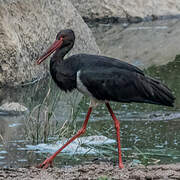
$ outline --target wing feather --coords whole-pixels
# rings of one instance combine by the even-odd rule
[[[122,102],[128,102],[135,101],[138,95],[138,91],[136,85],[135,86],[136,79],[137,77],[135,72],[131,72],[127,70],[115,68],[109,68],[101,69],[97,68],[99,69],[87,70],[81,71],[80,77],[81,81],[88,90],[96,99],[101,100],[115,101]]]

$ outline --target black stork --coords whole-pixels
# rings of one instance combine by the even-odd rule
[[[46,168],[50,165],[51,166],[53,160],[64,148],[81,135],[85,132],[88,121],[93,108],[99,103],[104,102],[111,116],[114,121],[115,126],[117,135],[117,139],[119,163],[119,168],[123,168],[123,164],[121,156],[120,133],[120,124],[112,110],[110,106],[109,101],[128,103],[134,102],[143,103],[149,103],[153,104],[169,106],[173,106],[174,101],[175,99],[170,89],[157,80],[147,76],[137,67],[117,59],[112,58],[103,56],[86,54],[79,54],[69,57],[64,60],[64,56],[71,50],[74,44],[75,40],[75,36],[74,32],[70,29],[65,29],[67,30],[62,30],[57,34],[55,42],[51,46],[37,61],[37,64],[39,64],[43,61],[55,51],[50,61],[50,72],[53,79],[59,88],[64,91],[67,92],[77,89],[78,90],[85,95],[89,96],[91,101],[85,120],[81,129],[75,135],[50,157],[46,159],[43,163],[38,166],[41,168]]]

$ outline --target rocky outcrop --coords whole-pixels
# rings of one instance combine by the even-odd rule
[[[127,17],[127,15],[134,17],[140,17],[142,18],[153,15],[158,16],[167,15],[171,15],[180,14],[180,1],[176,0],[132,0],[128,1],[124,0],[115,0],[117,1],[109,0],[97,0],[99,1],[91,0],[70,0],[73,4],[78,10],[83,17],[91,19],[92,18],[114,17],[119,17],[124,18],[122,17]]]
[[[34,79],[41,77],[46,74],[48,65],[44,63],[40,66],[35,65],[35,61],[37,58],[54,40],[58,31],[65,28],[70,28],[74,30],[76,35],[76,41],[75,46],[71,53],[81,52],[98,53],[99,51],[91,32],[78,13],[71,3],[66,0],[22,0],[24,1],[16,0],[12,1],[1,1],[0,6],[0,87],[7,86],[14,86],[23,83],[31,81]]]
[[[101,25],[97,28],[92,29],[95,35],[97,43],[101,50],[102,54],[120,59],[127,62],[135,65],[143,69],[149,67],[153,65],[163,65],[175,59],[176,55],[180,53],[180,47],[178,46],[180,43],[180,23],[179,19],[170,19],[172,20],[164,21],[144,22],[136,24],[132,24],[125,28],[121,25],[114,25],[108,29],[106,25]]]

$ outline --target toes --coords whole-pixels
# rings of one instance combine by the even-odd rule
[[[45,163],[47,164],[43,164],[45,165],[41,168],[46,169],[47,169],[49,165],[49,163]]]
[[[50,163],[50,166],[52,169],[53,165],[52,160]]]
[[[124,165],[123,164],[119,164],[119,168],[122,169],[124,168]]]
[[[53,167],[53,163],[52,160],[48,159],[47,158],[44,162],[37,166],[37,168],[41,168],[45,169],[49,167]]]
[[[35,167],[39,168],[42,168],[43,166],[43,164],[40,164]]]

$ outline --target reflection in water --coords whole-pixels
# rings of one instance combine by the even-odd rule
[[[175,108],[164,107],[160,106],[144,104],[130,104],[112,103],[113,108],[121,121],[121,142],[123,150],[123,159],[132,162],[139,162],[143,163],[147,157],[150,162],[152,158],[158,160],[162,163],[180,162],[180,157],[179,153],[180,149],[180,91],[180,58],[178,55],[175,61],[163,66],[156,67],[152,67],[146,70],[146,73],[161,80],[173,90],[176,98]],[[14,117],[4,116],[0,116],[0,167],[5,167],[9,166],[18,167],[33,165],[35,165],[42,161],[48,154],[30,148],[26,145],[32,145],[32,141],[27,141],[25,130],[25,122],[23,116]],[[100,146],[89,144],[83,144],[87,147],[96,150],[97,154],[82,154],[76,155],[65,153],[61,153],[55,160],[55,164],[58,166],[77,164],[87,161],[91,162],[98,158],[107,160],[109,158],[117,159],[117,153],[116,142],[111,145],[106,145]],[[106,109],[103,105],[94,110],[86,132],[85,136],[99,135],[103,135],[111,139],[116,139],[115,131],[113,122]],[[15,92],[11,91],[10,96],[5,92],[7,98],[17,102],[22,102],[31,109],[44,100],[48,92],[47,84],[38,84],[43,89],[40,91],[36,91],[37,86],[32,87],[36,89],[22,89]],[[88,107],[88,100],[84,97],[78,108],[82,111],[78,115],[78,122],[76,130],[80,128],[81,125]],[[56,122],[57,122],[65,118],[67,113],[62,116],[61,112],[67,112],[62,108],[64,101],[59,104],[56,113]],[[57,89],[53,87],[51,94],[48,96],[47,105],[57,90]],[[56,137],[50,139],[54,143],[59,139]],[[63,106],[69,109],[70,100],[68,100],[69,104]],[[72,136],[70,131],[68,136]],[[27,95],[22,93],[26,91]],[[105,154],[102,149],[106,150]],[[62,100],[68,99],[67,97]]]

